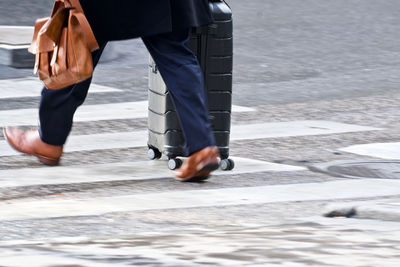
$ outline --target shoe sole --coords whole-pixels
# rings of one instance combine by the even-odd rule
[[[59,165],[59,161],[60,161],[59,159],[55,159],[49,158],[36,154],[30,154],[38,158],[39,161],[44,164],[48,166],[55,166]]]
[[[219,163],[209,163],[204,166],[191,177],[187,178],[181,178],[175,177],[175,181],[176,180],[183,182],[200,182],[206,180],[210,177],[210,173],[213,171],[217,170],[219,167]]]
[[[38,160],[42,163],[48,166],[55,166],[59,165],[59,163],[60,159],[56,159],[50,158],[40,155],[33,153],[26,153],[21,151],[12,144],[8,138],[7,134],[6,133],[6,128],[3,128],[3,134],[5,139],[10,146],[15,150],[19,152],[27,155],[31,155],[37,157]]]

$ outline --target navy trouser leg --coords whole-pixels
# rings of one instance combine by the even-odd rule
[[[161,75],[166,83],[176,109],[183,133],[186,143],[187,151],[189,155],[207,146],[215,145],[214,136],[209,122],[207,105],[206,101],[204,80],[201,69],[196,57],[188,47],[187,45],[189,37],[189,30],[180,30],[175,32],[146,37],[142,38],[148,50],[156,63]]]
[[[39,109],[40,126],[39,131],[41,138],[44,142],[53,145],[64,145],[72,127],[73,120],[73,116],[76,110],[84,101],[87,95],[92,78],[86,80],[77,84],[73,85],[57,90],[48,89],[44,87],[41,94],[41,99]],[[94,68],[97,65],[106,43],[105,44],[100,45],[100,49],[96,50],[92,54]]]

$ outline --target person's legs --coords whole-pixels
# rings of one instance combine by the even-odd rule
[[[166,84],[173,101],[181,126],[185,140],[187,150],[189,157],[179,169],[175,173],[179,181],[200,181],[208,178],[209,174],[219,166],[219,156],[218,149],[215,145],[215,140],[208,117],[208,110],[206,100],[204,80],[198,60],[187,45],[189,37],[189,29],[143,38],[144,43],[152,56]]]
[[[142,38],[147,48],[154,60],[167,86],[173,101],[181,126],[186,143],[187,151],[189,155],[194,153],[205,147],[215,145],[215,141],[209,121],[208,116],[208,110],[206,101],[204,81],[203,75],[199,64],[196,57],[188,47],[187,44],[189,36],[189,29],[181,30],[170,33]]]
[[[74,85],[58,90],[43,89],[39,110],[40,124],[39,130],[24,130],[18,127],[8,127],[4,128],[4,136],[11,146],[18,151],[23,153],[36,156],[42,163],[49,165],[58,165],[60,159],[63,152],[63,146],[70,132],[72,125],[73,116],[77,108],[84,102],[91,82],[91,77],[90,79]],[[94,66],[98,63],[100,56],[106,44],[102,44],[100,49],[92,53]]]
[[[84,101],[87,95],[92,78],[89,79],[74,85],[69,86],[65,88],[57,90],[48,89],[44,87],[41,94],[41,99],[39,109],[39,114],[40,124],[39,131],[41,140],[48,144],[59,146],[64,145],[72,127],[74,113],[77,109]],[[99,46],[100,48],[92,53],[93,64],[94,68],[97,64],[106,45],[105,43]]]

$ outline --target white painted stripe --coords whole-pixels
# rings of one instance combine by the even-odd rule
[[[102,182],[126,180],[143,180],[165,178],[173,177],[173,173],[167,167],[167,162],[163,160],[149,161],[116,163],[106,164],[97,164],[80,166],[33,168],[6,170],[0,170],[0,188],[15,186],[23,186],[61,184],[82,183]],[[235,169],[227,172],[217,170],[214,175],[230,175],[260,172],[302,171],[306,169],[301,167],[279,164],[262,161],[243,158],[232,157],[235,161]]]
[[[105,120],[128,119],[147,118],[148,114],[148,101],[139,101],[137,102],[128,102],[108,104],[92,105],[84,105],[78,109],[74,118],[74,122]],[[38,109],[17,109],[15,110],[8,110],[0,111],[0,126],[9,126],[38,125]],[[233,106],[233,112],[246,112],[250,111],[248,108]]]
[[[0,90],[1,92],[0,99],[8,98],[31,97],[39,97],[42,89],[43,85],[37,78],[31,77],[25,77],[27,78],[14,79],[0,80]],[[123,90],[110,87],[95,84],[91,84],[89,92],[90,93],[116,92]]]
[[[291,122],[283,122],[258,124],[238,125],[232,127],[231,141],[260,139],[265,138],[273,138],[298,136],[317,135],[361,131],[379,130],[376,128],[345,124],[335,122],[321,121],[293,121]],[[130,132],[114,133],[77,136],[72,136],[68,139],[68,143],[65,147],[65,152],[70,152],[92,150],[142,147],[147,145],[147,131],[140,131],[136,132]],[[19,153],[10,148],[6,141],[0,141],[0,156],[5,156],[18,155]]]
[[[33,27],[21,26],[0,26],[0,44],[21,45],[29,45],[32,39],[34,29]]]
[[[25,267],[23,266],[32,267],[55,266],[74,266],[97,267],[109,267],[110,265],[118,267],[127,267],[130,265],[117,262],[119,263],[103,263],[97,260],[84,259],[78,255],[71,254],[70,252],[64,254],[60,253],[52,252],[55,254],[51,254],[51,252],[45,252],[38,250],[26,248],[22,249],[9,248],[3,249],[2,257],[0,261],[1,266],[14,267]]]
[[[18,26],[6,25],[2,25],[1,24],[0,29],[24,29],[31,30],[33,34],[34,27],[30,26]]]
[[[231,140],[244,140],[264,138],[290,137],[301,136],[307,136],[353,132],[357,132],[378,130],[382,130],[381,128],[377,128],[357,125],[340,123],[336,122],[319,120],[306,120],[302,121],[295,121],[283,122],[267,123],[233,126]]]
[[[46,236],[40,240],[14,240],[0,243],[1,249],[0,266],[15,267],[73,266],[96,267],[111,267],[154,266],[206,266],[202,264],[193,264],[191,260],[182,259],[170,250],[165,248],[161,249],[158,241],[156,246],[149,245],[145,246],[135,245],[129,246],[127,240],[132,241],[132,236],[127,236],[125,239],[118,236],[102,236],[92,237],[81,235],[82,236],[50,238]],[[220,259],[217,262],[215,257],[213,260],[213,266],[235,266],[236,261]],[[199,241],[192,242],[193,238],[188,239],[185,243],[185,253],[191,249],[199,249]],[[216,248],[220,249],[220,246],[206,246],[210,251],[215,252]],[[200,262],[198,255],[205,255],[201,253],[197,253],[196,260]],[[175,243],[174,246],[169,246],[174,250],[177,246]],[[121,244],[116,246],[110,244]],[[195,247],[188,247],[189,244]],[[157,235],[157,233],[152,233],[152,235]],[[149,233],[144,235],[148,237]],[[222,264],[227,262],[230,264]]]
[[[9,50],[16,49],[28,49],[29,47],[29,45],[12,45],[4,44],[0,44],[0,49],[5,49]]]
[[[109,134],[98,134],[79,136],[72,136],[70,137],[66,146],[66,152],[83,151],[90,150],[109,149],[126,148],[143,147],[147,146],[147,141],[148,131],[138,131],[136,132],[108,133]]]
[[[89,135],[71,136],[68,138],[67,143],[64,148],[64,152],[73,152],[82,151],[97,150],[110,149],[127,148],[142,147],[147,146],[147,138],[148,134],[147,131],[139,131],[135,132],[127,132],[115,133],[95,134]],[[9,156],[20,155],[20,153],[11,148],[9,144],[5,140],[0,142],[0,156]]]
[[[351,146],[344,148],[342,148],[339,150],[355,154],[380,158],[387,159],[391,159],[400,160],[400,142],[395,142],[391,143],[376,143],[356,145]]]
[[[232,107],[232,111],[235,112],[254,112],[257,110],[254,108],[247,107],[234,105]]]
[[[137,102],[129,102],[109,104],[93,105],[84,105],[78,109],[74,118],[74,122],[79,122],[103,120],[125,119],[146,118],[148,113],[147,101],[139,101]],[[10,110],[0,111],[0,125],[14,126],[21,125],[38,125],[38,109],[18,109],[16,110]]]
[[[266,186],[200,190],[193,190],[143,194],[125,196],[94,198],[76,200],[65,197],[61,199],[22,201],[14,201],[6,203],[0,203],[0,220],[16,220],[38,218],[45,218],[69,216],[82,216],[99,215],[111,212],[143,211],[150,210],[174,209],[242,205],[297,201],[306,201],[327,200],[351,198],[379,197],[396,195],[400,194],[400,181],[394,180],[372,179],[365,179],[361,180],[344,180],[321,183],[314,183]]]

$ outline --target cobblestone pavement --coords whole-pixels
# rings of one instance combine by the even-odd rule
[[[133,214],[119,214],[98,218],[80,218],[78,223],[82,228],[86,224],[107,225],[110,232],[117,232],[120,227],[125,228],[124,220],[132,223],[132,229],[119,229],[121,233],[112,235],[112,237],[92,236],[90,232],[86,232],[89,236],[57,238],[46,239],[44,235],[36,241],[27,241],[1,242],[2,255],[0,262],[1,266],[63,266],[66,262],[80,266],[106,266],[110,264],[117,266],[141,265],[150,266],[352,266],[398,266],[400,259],[398,252],[400,245],[399,223],[373,220],[345,219],[341,218],[331,219],[317,216],[298,218],[292,218],[289,212],[303,209],[305,214],[312,214],[311,209],[323,207],[324,203],[286,203],[278,205],[265,205],[252,207],[260,212],[256,217],[269,216],[263,224],[243,207],[223,208],[227,218],[222,219],[216,214],[222,210],[205,209],[152,212]],[[62,222],[67,222],[67,229],[72,222],[63,219],[53,222],[44,220],[37,222],[52,230],[47,224],[52,224],[54,228]],[[17,260],[21,256],[24,256],[25,264]],[[151,231],[147,231],[150,224],[154,224]],[[166,214],[170,219],[165,222]],[[271,215],[270,208],[275,210]]]

